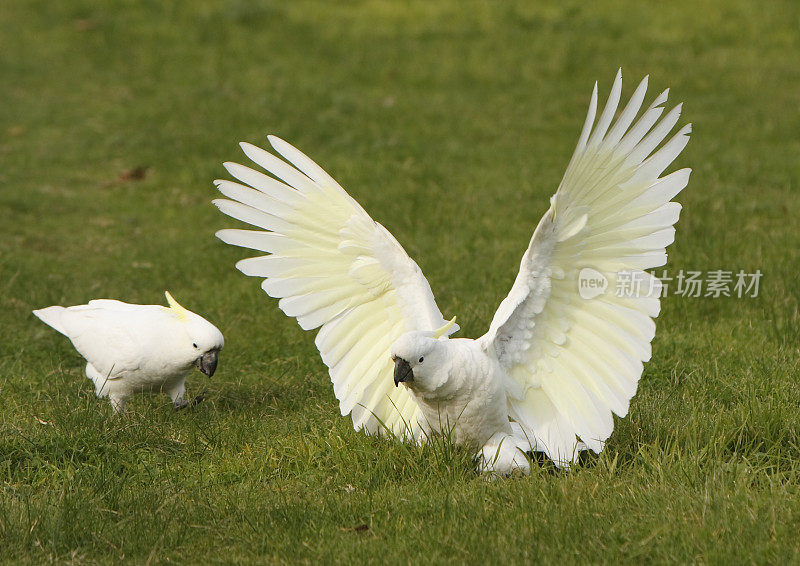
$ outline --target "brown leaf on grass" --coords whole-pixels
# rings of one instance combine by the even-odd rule
[[[74,21],[74,26],[77,31],[84,32],[90,31],[96,28],[97,26],[96,22],[92,20],[87,18],[88,19],[78,19]]]
[[[89,223],[93,225],[99,226],[103,228],[107,228],[112,226],[116,224],[116,222],[113,218],[105,217],[99,216],[101,217],[94,217],[89,220]]]
[[[369,525],[365,523],[363,523],[353,527],[339,527],[341,531],[348,532],[354,532],[360,534],[369,532],[371,529]]]
[[[119,180],[123,182],[144,180],[150,168],[140,166],[131,169],[127,169],[122,171],[119,175]]]

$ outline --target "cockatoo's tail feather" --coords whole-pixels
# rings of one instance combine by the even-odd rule
[[[61,317],[65,307],[57,306],[52,306],[32,311],[35,316],[62,334],[66,335],[67,334],[61,323]]]

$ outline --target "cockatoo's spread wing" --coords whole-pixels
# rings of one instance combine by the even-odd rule
[[[668,92],[661,93],[639,119],[635,120],[646,94],[647,78],[641,83],[615,121],[621,90],[621,72],[616,78],[607,103],[595,126],[597,84],[592,95],[588,115],[573,156],[549,209],[535,231],[511,291],[499,307],[488,333],[481,338],[487,349],[493,349],[508,376],[507,386],[510,417],[556,462],[565,466],[578,455],[578,437],[589,448],[599,453],[613,429],[613,414],[625,416],[643,369],[642,362],[650,359],[661,290],[660,281],[643,271],[666,263],[665,247],[672,243],[681,205],[669,201],[688,184],[689,168],[658,178],[687,144],[691,125],[686,125],[660,147],[679,119],[681,104],[661,118]]]
[[[315,342],[329,371],[342,415],[352,414],[355,428],[375,432],[390,431],[400,437],[419,433],[417,418],[418,408],[405,387],[394,387],[390,344],[409,330],[434,330],[445,324],[423,272],[388,231],[378,223],[324,171],[303,153],[279,138],[269,136],[271,145],[287,162],[249,143],[240,144],[246,155],[275,178],[236,163],[225,163],[227,170],[244,185],[224,180],[216,182],[219,191],[232,200],[218,199],[213,202],[225,214],[266,231],[230,229],[216,233],[223,242],[269,253],[268,255],[242,260],[236,265],[244,274],[265,278],[261,286],[271,297],[280,298],[279,307],[288,315],[296,318],[304,330],[320,328]]]

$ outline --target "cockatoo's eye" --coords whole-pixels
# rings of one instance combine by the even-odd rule
[[[419,363],[422,363],[424,361],[424,357],[420,357],[419,359]]]
[[[198,347],[196,343],[193,343],[193,347],[195,348],[199,348]]]

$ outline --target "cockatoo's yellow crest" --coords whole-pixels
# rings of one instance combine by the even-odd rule
[[[187,320],[187,309],[180,305],[169,292],[170,291],[165,291],[165,295],[171,311],[172,311],[179,320],[183,321]]]
[[[450,321],[440,328],[434,331],[434,339],[438,339],[447,333],[448,330],[455,324],[456,320],[456,315]]]

